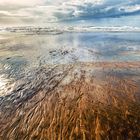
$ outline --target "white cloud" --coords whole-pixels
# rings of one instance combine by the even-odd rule
[[[140,5],[134,5],[130,6],[126,6],[119,8],[122,9],[127,12],[134,12],[140,10]]]
[[[68,0],[70,1],[64,0],[56,0],[58,1],[52,0],[0,0],[0,23],[6,21],[4,22],[10,23],[11,19],[11,22],[16,21],[23,23],[38,23],[36,24],[43,23],[57,22],[64,21],[77,21],[79,20],[84,21],[88,19],[94,19],[99,18],[97,19],[106,18],[117,18],[125,16],[129,16],[129,14],[133,15],[133,11],[135,14],[139,15],[139,12],[136,12],[140,10],[140,3],[138,3],[138,0],[132,0],[134,1],[126,0],[75,0]]]
[[[42,0],[0,0],[0,5],[10,4],[15,5],[25,5],[29,6],[30,4],[30,6],[38,4],[43,4],[44,1]]]

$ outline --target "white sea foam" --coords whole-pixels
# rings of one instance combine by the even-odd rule
[[[139,27],[123,26],[117,27],[119,26],[112,27],[114,26],[110,27],[105,27],[89,26],[67,26],[62,28],[61,26],[51,27],[38,27],[30,26],[27,26],[23,27],[6,27],[0,28],[0,33],[3,32],[21,33],[35,33],[39,34],[44,33],[54,33],[54,34],[66,32],[130,32],[128,31],[133,32],[140,32],[140,28]]]

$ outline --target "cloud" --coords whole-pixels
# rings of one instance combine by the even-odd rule
[[[4,5],[8,4],[13,5],[22,5],[31,6],[29,5],[33,6],[32,5],[42,4],[45,2],[42,0],[0,0],[0,5]]]
[[[75,20],[84,19],[82,20],[90,19],[94,19],[99,18],[97,19],[104,18],[114,18],[124,16],[135,15],[140,14],[140,5],[135,2],[136,3],[129,1],[130,2],[123,1],[123,2],[118,0],[117,2],[113,2],[112,0],[107,0],[109,1],[102,1],[95,3],[97,2],[85,1],[84,2],[78,1],[73,2],[75,3],[70,2],[66,3],[63,6],[65,7],[61,7],[58,12],[54,12],[54,15],[60,20]]]
[[[126,17],[139,16],[140,16],[140,0],[88,0],[68,0],[70,1],[62,0],[56,0],[58,1],[50,0],[26,0],[22,1],[12,0],[0,0],[0,24],[5,22],[13,24],[11,23],[17,21],[24,24],[31,24],[29,23],[37,24],[44,23],[42,24],[53,23],[65,23],[70,21],[73,22],[91,20],[112,19],[118,18],[118,20]],[[6,21],[8,20],[9,22]],[[10,21],[11,18],[11,22]]]

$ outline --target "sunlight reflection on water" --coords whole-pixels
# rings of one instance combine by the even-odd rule
[[[29,70],[43,66],[49,65],[68,64],[80,62],[133,62],[140,61],[140,33],[115,33],[101,32],[99,33],[94,32],[90,33],[65,33],[57,35],[23,35],[25,36],[20,35],[18,36],[13,34],[9,35],[11,38],[4,41],[0,41],[0,74],[8,74],[10,77],[18,79],[23,75]],[[1,84],[3,88],[3,81]]]
[[[11,82],[12,80],[5,78],[5,75],[0,75],[0,96],[6,95],[9,94],[12,89],[14,85],[13,82],[11,85]]]

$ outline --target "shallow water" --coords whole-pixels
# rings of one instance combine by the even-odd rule
[[[50,64],[56,65],[61,64],[68,64],[78,62],[127,62],[140,61],[140,33],[126,32],[127,33],[121,32],[112,33],[106,32],[94,32],[90,33],[86,32],[87,33],[65,33],[53,35],[31,35],[19,34],[9,33],[1,34],[0,45],[0,75],[9,79],[5,81],[7,81],[15,79],[19,79],[24,76],[31,70],[38,67]],[[1,82],[2,85],[2,79]]]
[[[139,117],[140,107],[140,55],[140,33],[121,33],[106,33],[66,33],[54,35],[18,35],[12,34],[0,40],[0,123],[0,139],[8,138],[17,139],[56,139],[60,138],[67,139],[100,139],[104,138],[109,139],[139,139],[140,137]]]
[[[8,35],[7,39],[5,38],[0,40],[0,68],[6,72],[12,72],[13,76],[17,72],[25,70],[26,67],[28,69],[33,67],[37,67],[41,65],[52,64],[68,63],[72,63],[76,61],[87,62],[116,61],[140,61],[140,33],[134,33],[130,32],[124,33],[99,33],[65,33],[57,35]]]

